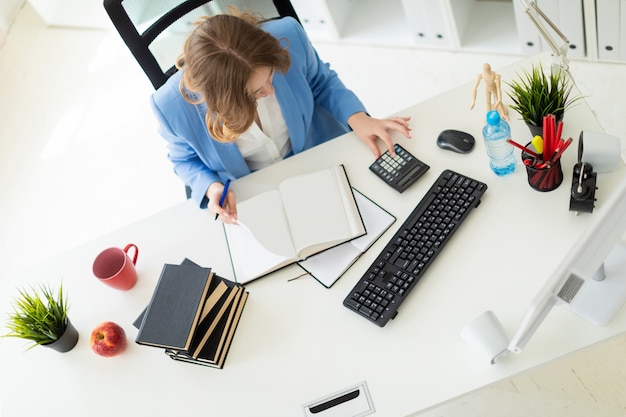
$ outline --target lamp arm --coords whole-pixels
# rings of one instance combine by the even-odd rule
[[[566,56],[569,48],[570,41],[554,23],[537,5],[535,1],[518,0],[522,6],[524,11],[528,16],[539,32],[542,37],[548,44],[554,55],[559,60],[558,64],[562,70],[569,71],[569,62]],[[563,44],[559,47],[557,43],[544,24],[544,22],[560,37],[563,42]]]

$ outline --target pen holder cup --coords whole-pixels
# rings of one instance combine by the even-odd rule
[[[522,152],[522,161],[526,168],[529,186],[534,189],[541,192],[545,192],[554,190],[559,187],[563,180],[563,172],[561,167],[560,158],[553,164],[538,162],[536,158],[527,153]]]

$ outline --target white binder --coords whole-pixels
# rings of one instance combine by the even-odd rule
[[[447,49],[452,47],[452,33],[449,28],[448,16],[442,0],[401,0],[407,20],[414,35],[414,39],[417,45],[430,46]]]
[[[620,31],[620,58],[622,61],[626,61],[626,0],[621,0],[620,5],[620,26],[621,30]]]
[[[604,60],[619,60],[621,55],[620,36],[620,0],[596,0],[597,29],[598,41],[598,58]]]
[[[340,31],[328,7],[326,1],[322,0],[291,0],[292,5],[297,12],[299,18],[309,38],[313,41],[336,41],[340,39]]]
[[[560,18],[559,9],[559,0],[536,0],[537,5],[546,15],[558,28],[562,29]],[[560,39],[549,26],[542,21],[542,22],[552,37],[557,42],[557,46],[560,46],[561,42]],[[541,51],[552,51],[551,47],[545,39],[541,38]],[[563,32],[568,38],[570,34]],[[569,0],[571,4],[573,0]],[[537,31],[536,27],[534,31]]]
[[[424,6],[424,10],[429,24],[431,43],[439,47],[448,48],[452,46],[451,37],[451,32],[448,28],[449,21],[445,12],[444,5],[442,0],[421,0]]]
[[[537,29],[524,9],[518,1],[513,1],[514,13],[520,45],[521,51],[523,54],[532,55],[540,53],[542,49],[542,44],[540,35]]]
[[[587,51],[585,40],[583,9],[582,0],[558,0],[559,25],[558,26],[565,35],[570,41],[570,48],[568,53],[568,57],[575,58],[585,58]]]
[[[546,15],[563,33],[570,40],[570,47],[567,52],[569,58],[584,58],[586,54],[583,14],[583,7],[582,0],[537,0],[536,4]],[[549,44],[541,36],[538,30],[524,11],[520,3],[515,2],[515,11],[518,24],[518,31],[523,44],[523,50],[528,52],[535,51],[536,47],[530,47],[527,42],[534,42],[534,39],[539,39],[539,49],[542,51],[551,51]],[[562,42],[559,36],[546,23],[542,21],[546,29],[555,41],[557,48],[561,46]]]
[[[426,14],[422,5],[422,1],[418,0],[402,0],[402,4],[404,11],[414,42],[418,45],[424,46],[429,44],[429,31]]]

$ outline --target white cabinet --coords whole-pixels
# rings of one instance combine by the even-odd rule
[[[328,41],[357,44],[404,46],[478,52],[530,55],[549,49],[518,0],[290,0],[313,41]],[[570,40],[569,59],[605,59],[626,61],[626,0],[536,0],[537,4],[565,35]],[[614,25],[608,30],[610,35],[617,35],[617,40],[607,47],[601,44],[607,33],[606,20]],[[562,43],[559,37],[552,34],[560,47]],[[611,9],[611,13],[601,14],[603,9]]]

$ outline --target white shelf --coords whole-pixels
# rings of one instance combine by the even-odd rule
[[[516,28],[516,24],[512,2],[496,1],[474,1],[471,8],[461,7],[461,4],[468,4],[467,0],[452,1],[452,10],[458,32],[459,48],[463,50],[475,52],[490,52],[514,54],[522,54]]]
[[[312,41],[327,41],[356,44],[444,49],[471,52],[525,55],[539,53],[546,48],[528,17],[521,11],[521,5],[511,0],[292,0],[293,5]],[[557,22],[567,15],[571,19],[566,23],[556,23],[560,27],[566,27],[570,32],[579,26],[584,28],[584,34],[564,33],[579,46],[568,55],[572,59],[598,60],[596,13],[596,0],[544,0],[545,4],[542,8],[543,12],[555,14],[551,18]],[[626,0],[602,0],[606,2],[614,2],[622,6],[622,26],[626,26]],[[570,7],[582,7],[577,13],[569,13]],[[626,55],[626,45],[622,49]]]
[[[405,46],[432,48],[458,49],[484,52],[521,53],[516,30],[512,1],[485,0],[390,0],[383,2],[376,0],[318,0],[318,4],[309,0],[291,0],[311,38],[315,41],[335,41],[358,44]],[[444,34],[445,39],[433,39],[440,34]],[[432,26],[436,24],[441,24],[440,29]],[[435,19],[433,13],[442,14]],[[341,13],[335,13],[333,9],[338,9]]]
[[[389,0],[385,1],[373,0],[359,0],[352,9],[349,17],[346,21],[343,29],[340,33],[342,41],[353,43],[376,45],[386,45],[413,46],[415,45],[404,14],[399,12],[402,10],[402,4],[400,0]]]

